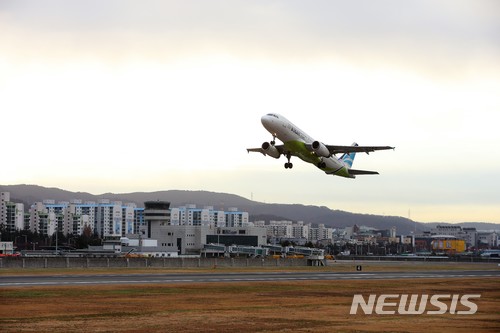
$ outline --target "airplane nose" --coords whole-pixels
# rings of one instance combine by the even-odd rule
[[[262,125],[266,128],[272,123],[272,117],[269,116],[269,115],[265,115],[261,117],[261,121]]]

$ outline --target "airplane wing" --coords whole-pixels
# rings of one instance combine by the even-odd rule
[[[259,152],[263,154],[264,155],[269,155],[278,158],[280,155],[285,154],[285,150],[284,145],[276,145],[272,146],[268,145],[267,148],[269,149],[264,149],[263,147],[255,148],[247,148],[247,152]]]
[[[249,153],[250,152],[259,152],[263,154],[264,156],[265,154],[265,153],[263,149],[259,147],[260,148],[247,148],[247,152]]]
[[[395,147],[385,146],[347,146],[329,145],[325,145],[331,154],[344,153],[363,152],[368,153],[373,152],[379,150],[384,150],[395,149]]]

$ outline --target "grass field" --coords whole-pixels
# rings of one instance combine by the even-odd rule
[[[0,305],[2,309],[0,332],[229,332],[376,332],[500,332],[500,282],[498,278],[465,278],[460,279],[377,280],[369,281],[330,281],[211,283],[159,285],[64,287],[33,287],[0,289]],[[449,313],[442,315],[365,315],[360,311],[355,315],[349,315],[353,294],[406,294],[482,294],[477,302],[478,312],[472,315],[454,315]]]
[[[342,281],[337,283],[317,282],[204,284],[189,285],[92,287],[88,288],[36,288],[8,289],[1,291],[3,314],[0,323],[2,332],[166,332],[333,332],[338,331],[447,332],[500,332],[500,283],[495,279],[469,279],[448,281],[440,279],[415,281],[410,284],[405,281]],[[478,293],[482,295],[478,304],[479,311],[473,315],[425,315],[417,316],[395,315],[348,315],[354,293],[368,294],[375,293],[460,293]]]

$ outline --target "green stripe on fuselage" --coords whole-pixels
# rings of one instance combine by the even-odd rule
[[[316,165],[320,162],[320,158],[313,152],[309,151],[306,147],[305,143],[300,141],[289,141],[285,143],[284,142],[285,149],[290,152],[293,156],[297,156],[298,157],[304,161]]]
[[[336,172],[335,171],[335,175],[344,177],[349,178],[353,178],[348,172],[347,168],[345,167],[342,168]]]
[[[294,156],[298,157],[304,161],[312,164],[317,166],[321,160],[315,153],[308,150],[305,143],[301,141],[289,141],[284,144],[285,150],[290,152]],[[326,172],[331,172],[336,171],[335,174],[339,176],[350,177],[346,168],[344,167],[337,171],[331,168],[320,169]]]

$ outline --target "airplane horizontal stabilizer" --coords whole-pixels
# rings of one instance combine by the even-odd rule
[[[352,169],[348,169],[348,173],[351,175],[366,175],[379,174],[378,172],[374,171],[360,170]]]

